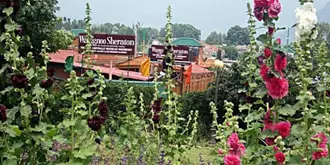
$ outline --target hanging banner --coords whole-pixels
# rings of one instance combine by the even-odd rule
[[[116,35],[110,34],[112,35],[106,34],[93,34],[92,39],[92,50],[94,54],[98,54],[119,55],[135,55],[135,36],[133,35]],[[85,49],[86,44],[87,46],[87,34],[79,34],[79,53],[82,53]]]
[[[189,57],[189,47],[185,46],[173,46],[172,51],[173,51],[174,61],[177,62],[182,62],[186,63],[190,62]],[[164,56],[165,56],[165,46],[161,45],[152,45],[149,51],[150,51],[149,55],[152,61],[162,61]]]

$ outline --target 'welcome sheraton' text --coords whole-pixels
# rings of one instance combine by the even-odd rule
[[[112,45],[129,46],[135,46],[135,42],[134,40],[120,39],[115,39],[111,36],[109,36],[105,38],[92,38],[92,45]],[[80,35],[79,38],[80,43],[87,44],[87,36]]]

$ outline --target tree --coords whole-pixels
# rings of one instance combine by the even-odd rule
[[[226,47],[223,47],[224,52],[225,50],[225,56],[223,57],[228,58],[231,60],[236,60],[239,56],[238,49],[237,51],[236,47],[232,46],[225,46]]]
[[[17,23],[22,26],[23,32],[23,38],[28,36],[29,39],[26,39],[20,49],[21,54],[24,55],[30,52],[36,55],[40,53],[42,45],[42,41],[46,40],[49,44],[54,35],[58,35],[56,31],[55,26],[58,21],[56,14],[56,11],[59,9],[57,5],[58,1],[56,0],[42,0],[44,1],[36,0],[20,0],[21,8],[18,13],[17,19]],[[53,52],[57,50],[61,47],[60,43],[53,43],[50,47],[50,51]]]
[[[249,32],[247,28],[243,28],[237,25],[233,27],[232,27],[228,30],[226,40],[227,44],[232,45],[250,45]]]
[[[327,46],[330,50],[330,23],[320,22],[322,23],[318,23],[317,25],[318,31],[319,32],[316,40],[317,40],[319,44],[317,45],[321,44],[321,42],[325,41],[327,45]]]
[[[222,36],[220,32],[219,34],[215,31],[211,33],[210,34],[206,39],[205,41],[207,44],[214,45],[218,45],[222,44]]]
[[[173,38],[187,37],[197,39],[195,40],[200,40],[201,32],[200,30],[189,24],[173,24],[172,28],[173,32]],[[160,36],[161,38],[165,38],[166,35],[165,28],[162,28],[160,31]]]

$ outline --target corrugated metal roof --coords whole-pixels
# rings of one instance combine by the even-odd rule
[[[74,37],[76,37],[81,33],[85,33],[85,29],[72,29],[71,32],[72,33]]]
[[[183,38],[179,38],[173,41],[172,42],[173,45],[187,46],[196,47],[203,47],[203,46],[200,42],[195,39],[186,37],[181,37]]]
[[[82,55],[75,51],[71,50],[60,50],[55,53],[51,53],[49,54],[50,60],[50,62],[56,63],[60,63],[64,64],[65,63],[65,59],[69,56],[74,56],[74,64],[72,64],[76,67],[82,67],[81,61],[82,57]],[[112,68],[112,75],[114,75],[120,77],[132,79],[145,81],[149,79],[151,77],[142,76],[142,74],[138,72],[130,71],[129,72],[125,70],[121,70],[117,68]],[[105,74],[109,74],[110,70],[110,68],[109,67],[99,66],[93,66],[92,70],[99,70],[103,73]],[[84,68],[88,67],[85,64]]]

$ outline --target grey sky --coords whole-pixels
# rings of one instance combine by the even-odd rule
[[[246,2],[252,2],[252,0],[59,0],[59,5],[61,9],[58,13],[58,15],[78,19],[84,18],[85,14],[85,3],[89,2],[91,6],[93,23],[96,24],[108,22],[114,23],[118,22],[129,26],[138,21],[142,22],[144,26],[149,26],[157,28],[161,28],[165,25],[166,21],[165,15],[167,10],[167,5],[172,5],[173,23],[185,23],[193,25],[202,31],[202,38],[205,38],[211,31],[226,32],[232,25],[237,25],[246,26],[247,19],[246,10]],[[289,26],[293,25],[295,20],[294,11],[298,5],[298,0],[281,0],[283,11],[280,16],[280,20],[277,26]],[[329,0],[315,0],[315,5],[318,10],[325,5]]]

